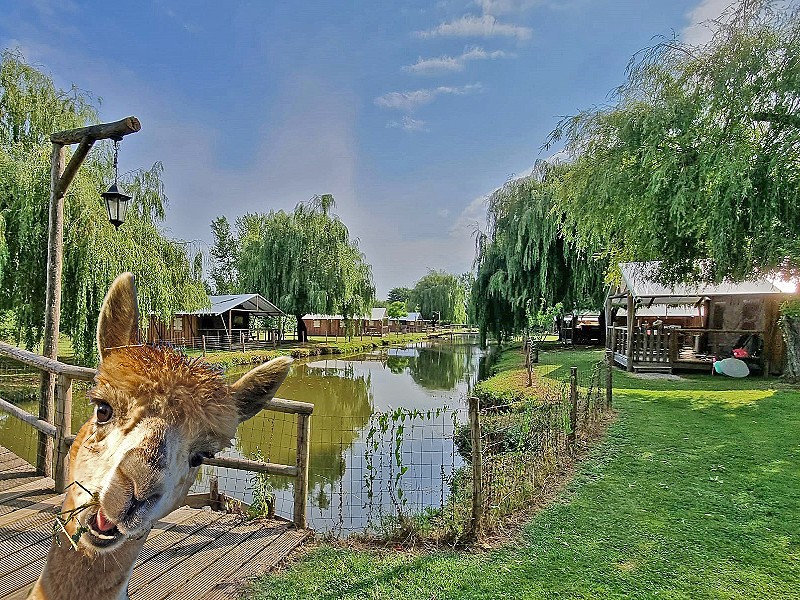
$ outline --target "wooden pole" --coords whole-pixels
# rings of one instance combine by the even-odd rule
[[[569,417],[570,423],[570,431],[568,437],[569,447],[574,448],[576,440],[577,420],[577,401],[578,397],[577,390],[577,367],[574,366],[570,368],[570,413]]]
[[[51,179],[48,218],[48,248],[44,332],[43,348],[42,352],[43,356],[56,360],[58,356],[58,336],[60,321],[61,295],[61,281],[63,258],[63,222],[64,214],[63,193],[59,189],[59,182],[65,168],[65,147],[61,144],[53,143],[51,153]],[[41,389],[39,409],[39,418],[53,424],[54,413],[55,375],[43,371],[41,381]],[[39,433],[37,456],[37,472],[47,476],[53,476],[52,468],[53,440]]]
[[[310,415],[304,414],[298,414],[297,419],[297,448],[296,463],[297,473],[294,486],[294,513],[293,518],[294,524],[298,529],[302,529],[306,528],[306,511],[309,471],[310,439]]]
[[[606,405],[609,410],[612,406],[613,382],[614,354],[613,350],[606,349],[606,379],[605,383],[606,387]]]
[[[68,462],[69,450],[69,445],[66,440],[71,434],[72,390],[72,379],[66,375],[59,375],[56,391],[56,409],[55,414],[56,436],[54,442],[54,455],[53,459],[54,469],[55,491],[60,494],[70,482],[67,481],[69,466]]]
[[[471,534],[474,540],[480,537],[484,516],[484,501],[481,429],[479,411],[481,405],[478,397],[469,397],[469,415],[471,442],[472,476],[473,483],[472,490],[472,504]]]
[[[48,249],[43,349],[42,353],[46,358],[57,359],[60,326],[61,286],[63,254],[64,197],[70,184],[95,141],[108,138],[119,139],[142,128],[137,118],[131,116],[113,123],[107,123],[51,134],[51,176],[48,218]],[[53,423],[55,404],[55,376],[49,373],[42,373],[39,418]],[[37,471],[48,476],[53,476],[53,441],[40,435],[38,440],[37,457]],[[68,166],[65,165],[65,145],[79,144]]]
[[[203,357],[207,356],[206,355],[206,337],[204,333],[201,337],[202,339],[202,345]]]
[[[627,315],[627,345],[626,350],[627,364],[626,368],[628,372],[633,372],[634,327],[635,315],[635,303],[632,293],[629,292],[627,299],[627,305],[626,309]]]

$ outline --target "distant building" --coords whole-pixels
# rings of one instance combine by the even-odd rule
[[[282,318],[287,315],[272,303],[259,294],[209,296],[210,307],[190,312],[176,312],[168,322],[163,322],[154,315],[150,315],[147,339],[148,343],[169,343],[179,346],[203,348],[203,337],[208,348],[226,349],[246,343],[253,345],[257,342],[273,342],[277,332],[273,330],[259,329],[254,326],[254,317],[275,317]]]
[[[421,313],[417,312],[409,312],[406,316],[394,318],[389,318],[388,321],[390,331],[400,333],[405,333],[422,332],[426,330],[427,324],[422,318]]]

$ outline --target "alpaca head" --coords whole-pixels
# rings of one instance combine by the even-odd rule
[[[288,373],[291,359],[281,356],[252,370],[232,385],[228,385],[217,370],[198,359],[191,360],[170,348],[146,346],[137,344],[138,314],[133,276],[127,272],[115,280],[102,306],[97,333],[100,362],[95,386],[89,394],[95,407],[95,414],[82,428],[72,446],[69,481],[81,483],[71,487],[64,505],[65,510],[83,506],[91,499],[89,492],[99,494],[99,504],[80,512],[70,534],[79,526],[87,530],[81,537],[79,547],[88,552],[109,551],[123,544],[126,539],[143,537],[156,521],[179,506],[194,481],[201,462],[229,445],[239,423],[257,414],[274,395]]]

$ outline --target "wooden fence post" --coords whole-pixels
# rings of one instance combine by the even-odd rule
[[[297,414],[297,446],[296,463],[297,473],[294,485],[294,509],[293,520],[295,525],[298,529],[302,529],[306,528],[306,509],[309,471],[310,431],[310,420],[311,416],[308,414]]]
[[[243,353],[246,352],[245,341],[245,336],[244,331],[240,331],[240,341]]]
[[[473,484],[472,489],[472,505],[471,536],[475,539],[480,537],[484,515],[484,500],[481,427],[479,414],[480,402],[478,397],[469,397],[469,414],[471,441],[472,475]]]
[[[570,422],[570,431],[568,436],[568,440],[570,447],[574,448],[576,440],[577,420],[577,402],[578,398],[577,389],[577,378],[578,368],[574,366],[570,368],[570,414],[569,418]]]
[[[53,450],[53,475],[55,482],[55,492],[62,493],[67,485],[69,448],[65,439],[71,435],[72,386],[72,379],[66,375],[58,375],[56,390],[56,401],[54,425],[56,426],[56,435]]]
[[[203,357],[207,356],[206,355],[206,336],[204,335],[202,335],[202,345]]]
[[[605,383],[606,389],[606,405],[609,410],[612,406],[613,380],[614,356],[614,350],[606,350],[606,379]]]

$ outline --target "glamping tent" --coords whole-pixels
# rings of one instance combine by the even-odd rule
[[[748,357],[753,368],[775,373],[780,372],[784,356],[784,348],[778,325],[779,307],[790,295],[765,279],[736,283],[664,286],[653,278],[659,263],[620,263],[621,285],[610,291],[606,301],[606,319],[609,326],[606,345],[614,354],[614,362],[630,371],[671,372],[675,369],[710,371],[714,359],[731,356],[733,349],[748,343],[754,355]]]

